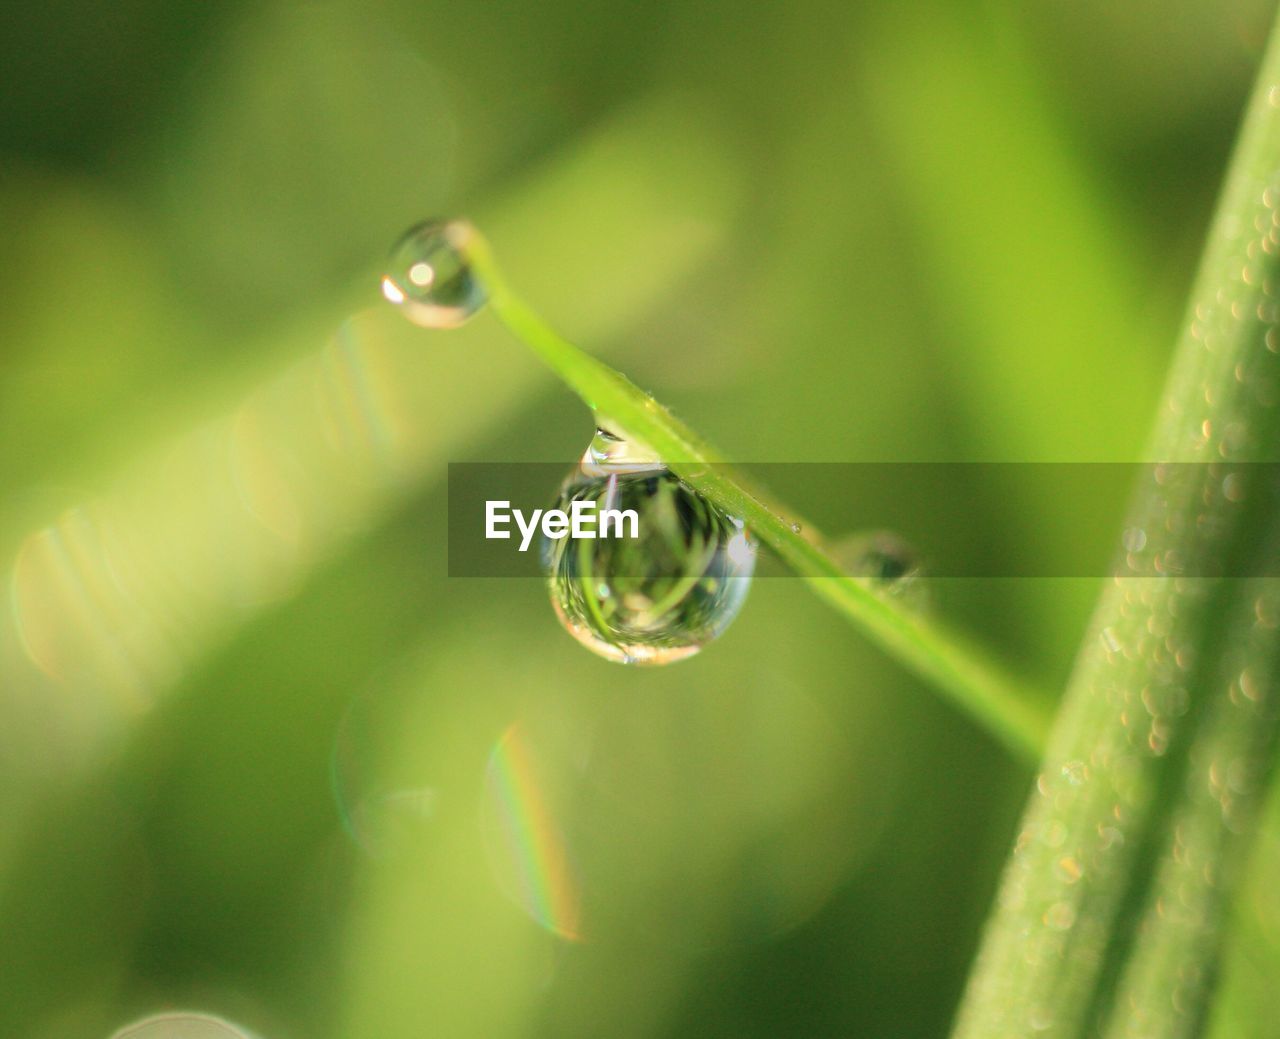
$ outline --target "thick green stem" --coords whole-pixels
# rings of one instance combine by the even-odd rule
[[[1231,896],[1236,890],[1272,764],[1276,735],[1280,664],[1280,581],[1270,577],[1241,583],[1227,627],[1233,633],[1188,754],[1180,797],[1160,837],[1159,861],[1104,1033],[1114,1039],[1181,1039],[1199,1034],[1206,1017]],[[1280,529],[1264,541],[1271,549],[1280,544]]]
[[[1126,537],[1129,574],[1111,582],[1097,607],[993,911],[954,1032],[961,1039],[1001,1036],[1176,1036],[1193,1034],[1204,1014],[1227,899],[1221,884],[1242,853],[1273,742],[1272,690],[1276,647],[1273,581],[1177,577],[1177,573],[1234,573],[1275,560],[1280,528],[1257,508],[1267,470],[1240,464],[1274,458],[1280,383],[1280,305],[1280,43],[1273,35],[1209,239],[1152,445],[1152,458],[1200,464],[1155,466],[1136,494]]]
[[[731,514],[742,517],[759,538],[808,583],[817,594],[917,674],[936,686],[1024,760],[1037,760],[1044,745],[1049,714],[1045,700],[1004,673],[968,643],[933,620],[876,591],[869,582],[850,577],[821,548],[814,528],[789,511],[773,506],[724,464],[723,456],[653,399],[620,374],[559,336],[510,290],[484,239],[472,231],[466,247],[475,272],[488,288],[491,304],[498,317],[595,411],[607,416],[661,457],[682,479]]]

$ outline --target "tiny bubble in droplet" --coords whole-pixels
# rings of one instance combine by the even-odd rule
[[[464,221],[428,221],[411,228],[393,248],[381,285],[384,297],[399,308],[409,320],[425,328],[452,328],[463,324],[485,304],[487,297],[483,287],[475,276],[465,253],[466,242],[472,233],[470,225]]]

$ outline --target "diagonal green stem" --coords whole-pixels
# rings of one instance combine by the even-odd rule
[[[933,684],[1023,760],[1037,761],[1045,742],[1050,714],[1046,700],[1014,679],[956,633],[874,589],[869,582],[848,576],[820,546],[812,526],[769,502],[726,466],[722,455],[627,378],[562,338],[511,291],[484,238],[472,229],[465,245],[474,272],[487,288],[492,309],[512,333],[537,354],[591,409],[612,419],[660,456],[682,479],[728,513],[739,517],[819,596],[913,672]]]

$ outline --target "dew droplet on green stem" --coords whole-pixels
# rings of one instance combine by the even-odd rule
[[[487,301],[486,291],[474,273],[465,251],[468,240],[473,232],[470,224],[463,220],[436,221],[422,222],[406,232],[392,250],[381,284],[383,297],[400,308],[406,317],[417,325],[428,328],[450,328],[460,326],[481,309]]]
[[[863,579],[883,588],[904,584],[919,574],[919,565],[914,548],[900,536],[890,531],[876,531],[871,533],[854,535],[839,542],[830,551],[847,575]]]
[[[609,537],[544,539],[543,554],[553,605],[565,629],[592,652],[620,663],[654,665],[685,659],[719,636],[738,614],[748,592],[757,556],[757,543],[739,518],[730,516],[677,477],[648,450],[602,424],[582,460],[562,485],[556,508],[569,512],[575,501],[594,501],[598,516],[606,509],[635,513],[635,537],[613,535],[630,533],[625,517]]]

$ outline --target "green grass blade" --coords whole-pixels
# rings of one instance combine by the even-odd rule
[[[1274,755],[1280,675],[1280,582],[1270,577],[1240,584],[1228,630],[1238,633],[1227,649],[1188,754],[1182,794],[1161,832],[1158,863],[1113,1004],[1106,1035],[1115,1039],[1141,1039],[1146,1036],[1179,1039],[1201,1034],[1217,974],[1216,967],[1232,897],[1237,889]],[[1280,544],[1280,528],[1262,542],[1271,550]]]
[[[1076,668],[975,965],[954,1034],[961,1039],[1014,1035],[1058,1037],[1196,1034],[1205,1015],[1227,898],[1220,886],[1247,844],[1254,806],[1270,756],[1275,712],[1234,701],[1270,697],[1276,650],[1273,618],[1266,608],[1274,582],[1164,576],[1173,571],[1238,573],[1251,560],[1274,560],[1280,531],[1258,503],[1262,471],[1235,468],[1235,463],[1275,459],[1280,360],[1275,351],[1280,319],[1274,293],[1280,277],[1280,37],[1272,37],[1206,248],[1150,454],[1154,459],[1205,464],[1177,468],[1156,466],[1137,492],[1128,525],[1144,532],[1145,547],[1129,561],[1133,576],[1117,578],[1104,592]],[[1233,763],[1238,789],[1220,785]]]

